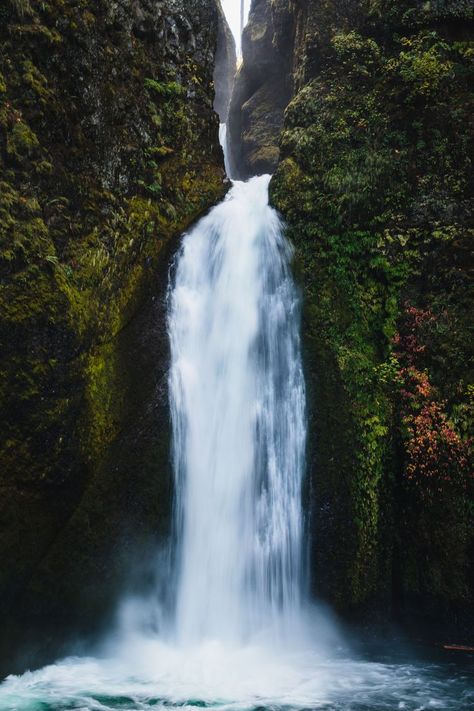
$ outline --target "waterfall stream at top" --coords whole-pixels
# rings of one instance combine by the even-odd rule
[[[268,204],[269,175],[234,184],[225,201],[212,210],[183,241],[170,300],[169,323],[172,361],[170,381],[176,478],[179,551],[179,569],[176,623],[178,639],[195,641],[208,638],[242,641],[267,628],[278,637],[297,626],[301,602],[302,570],[302,530],[301,491],[305,443],[305,400],[300,348],[298,299],[288,266],[291,251],[284,237],[278,216]]]

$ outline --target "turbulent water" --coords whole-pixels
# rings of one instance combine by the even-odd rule
[[[214,209],[185,239],[179,256],[169,315],[172,362],[170,385],[174,434],[180,572],[176,616],[177,634],[179,641],[199,641],[207,638],[241,642],[268,628],[277,636],[298,623],[301,603],[302,567],[302,532],[301,490],[305,443],[305,401],[299,339],[298,299],[288,266],[290,251],[276,213],[268,205],[268,175],[242,183],[235,183],[226,201]]]
[[[268,205],[268,176],[234,184],[226,200],[211,211],[185,239],[176,262],[170,293],[168,322],[171,346],[170,387],[176,480],[175,605],[165,609],[166,631],[147,624],[153,604],[147,599],[127,604],[120,629],[93,658],[69,658],[35,672],[8,678],[0,687],[0,711],[98,711],[212,707],[218,711],[279,711],[319,709],[347,711],[429,710],[464,711],[474,707],[473,670],[450,663],[358,658],[345,647],[328,614],[311,610],[306,600],[301,495],[305,442],[305,402],[299,339],[299,304],[288,266],[291,255],[276,214]]]
[[[453,664],[419,663],[408,664],[326,659],[310,651],[284,654],[279,650],[249,646],[238,648],[211,642],[187,649],[166,646],[153,639],[127,643],[127,652],[112,659],[69,659],[36,672],[9,678],[0,689],[0,710],[5,711],[109,711],[117,709],[128,711],[183,709],[187,711],[208,707],[220,711],[288,711],[292,710],[357,711],[471,711],[474,705],[473,678],[472,671]]]

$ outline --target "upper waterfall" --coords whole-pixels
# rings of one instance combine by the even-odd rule
[[[276,212],[268,205],[268,175],[235,183],[226,200],[211,211],[185,239],[178,259],[168,315],[172,362],[170,377],[179,540],[179,568],[176,622],[177,637],[186,642],[209,638],[241,640],[268,627],[278,634],[294,625],[301,601],[302,579],[302,528],[301,491],[305,444],[305,395],[299,339],[299,300],[288,266],[291,253]]]

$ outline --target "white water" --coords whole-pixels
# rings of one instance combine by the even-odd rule
[[[326,711],[471,711],[474,704],[474,691],[472,669],[429,663],[378,663],[359,661],[324,659],[310,652],[284,655],[269,648],[243,647],[236,649],[216,643],[209,643],[184,651],[176,647],[168,647],[155,640],[143,640],[129,645],[127,654],[110,659],[88,658],[71,658],[33,673],[8,678],[0,688],[0,707],[1,711],[131,711],[172,711],[176,709],[191,711],[210,706],[216,711],[306,711],[310,709]]]
[[[231,162],[229,146],[227,126],[225,123],[221,123],[219,127],[219,141],[221,146],[223,150],[225,171],[227,176],[231,176],[233,173]]]
[[[305,396],[300,354],[298,297],[287,265],[291,256],[276,212],[268,206],[268,175],[234,184],[226,200],[211,211],[185,239],[179,256],[169,315],[172,363],[170,381],[175,459],[180,570],[176,614],[177,639],[184,642],[212,639],[242,642],[269,628],[275,637],[284,635],[299,622],[302,586],[302,531],[301,491],[305,442]]]

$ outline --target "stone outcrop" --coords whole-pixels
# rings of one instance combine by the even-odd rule
[[[257,174],[272,173],[278,164],[280,134],[283,124],[283,112],[291,97],[293,82],[292,74],[293,16],[286,1],[279,0],[271,3],[264,0],[254,0],[251,6],[249,21],[244,31],[242,42],[243,61],[236,76],[229,117],[229,134],[236,177],[244,179]]]
[[[95,2],[6,0],[0,7],[0,348],[1,443],[0,450],[0,613],[10,624],[11,638],[4,623],[2,637],[10,664],[21,632],[42,624],[42,658],[57,649],[58,638],[73,632],[91,631],[101,618],[105,623],[125,578],[132,579],[138,554],[166,530],[170,504],[168,411],[166,399],[167,342],[163,309],[169,260],[178,234],[224,194],[222,153],[218,143],[218,119],[213,110],[213,74],[219,34],[227,34],[219,2],[212,0],[124,0]]]

